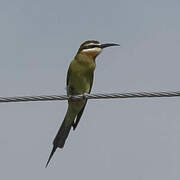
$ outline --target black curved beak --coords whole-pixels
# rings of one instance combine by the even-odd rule
[[[101,44],[100,46],[102,49],[105,48],[113,46],[121,46],[119,44],[111,43],[104,43],[106,44]]]

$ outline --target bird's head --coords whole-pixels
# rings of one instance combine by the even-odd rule
[[[81,44],[77,54],[84,54],[92,57],[95,58],[101,53],[104,48],[112,46],[121,46],[118,44],[112,43],[108,43],[102,44],[99,42],[95,40],[88,40]]]

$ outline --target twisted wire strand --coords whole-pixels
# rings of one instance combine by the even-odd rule
[[[71,100],[90,99],[104,99],[123,98],[136,98],[155,97],[173,97],[180,96],[180,91],[169,91],[167,92],[138,92],[120,93],[116,93],[92,94],[85,94],[69,96],[65,95],[51,95],[33,96],[9,97],[0,97],[0,103],[11,102],[21,102],[40,101],[48,101],[67,100]]]

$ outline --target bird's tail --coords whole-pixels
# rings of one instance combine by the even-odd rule
[[[71,111],[69,107],[66,114],[66,115],[63,122],[60,127],[58,132],[53,142],[53,148],[50,155],[48,160],[46,166],[47,167],[51,159],[57,148],[63,148],[66,140],[68,136],[71,129],[71,127],[73,123],[76,116],[76,114]]]

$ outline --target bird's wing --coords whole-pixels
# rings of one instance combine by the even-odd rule
[[[78,124],[83,113],[85,107],[87,103],[87,99],[85,103],[85,104],[81,110],[78,114],[76,118],[76,121],[74,122],[72,126],[73,126],[73,130],[75,130]],[[90,77],[90,89],[88,93],[90,93],[92,88],[93,80],[94,73],[92,73]]]
[[[69,94],[69,89],[68,84],[69,86],[69,81],[71,70],[70,66],[67,73],[66,85],[67,91],[68,96]]]

